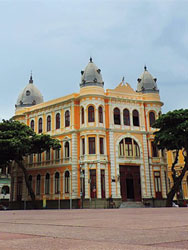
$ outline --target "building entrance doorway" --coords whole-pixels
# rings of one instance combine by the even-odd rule
[[[120,180],[121,192],[122,200],[125,201],[129,200],[136,201],[140,201],[141,199],[141,193],[140,174],[140,167],[138,166],[129,166],[121,165],[119,166],[120,172]]]

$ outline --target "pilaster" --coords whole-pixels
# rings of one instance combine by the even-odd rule
[[[101,198],[101,178],[100,167],[100,163],[97,163],[97,198]]]
[[[78,188],[77,177],[78,179],[78,168],[77,153],[78,155],[77,148],[77,135],[78,134],[74,133],[72,135],[72,199],[77,198]]]

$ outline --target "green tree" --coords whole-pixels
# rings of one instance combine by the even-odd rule
[[[174,110],[160,116],[160,117],[153,125],[153,127],[159,129],[154,133],[155,137],[154,141],[159,149],[165,149],[168,151],[172,150],[176,152],[176,156],[172,164],[171,168],[173,181],[173,185],[171,189],[167,195],[167,199],[166,206],[172,206],[173,199],[176,193],[180,191],[182,180],[185,174],[188,169],[188,109],[182,109],[178,110]],[[175,166],[178,162],[179,150],[182,150],[183,155],[184,159],[184,165],[179,175]]]
[[[34,154],[41,153],[51,148],[55,149],[59,149],[61,146],[57,139],[53,139],[50,135],[42,134],[37,134],[29,127],[23,123],[11,119],[9,120],[3,120],[0,124],[0,166],[9,165],[14,161],[17,165],[22,171],[24,175],[25,182],[30,196],[34,207],[36,208],[35,195],[28,179],[28,173],[24,163],[24,158],[29,155]]]

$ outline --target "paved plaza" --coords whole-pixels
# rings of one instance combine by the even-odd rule
[[[125,249],[158,249],[162,250],[167,249],[188,249],[188,208],[127,208],[125,209],[99,209],[85,210],[52,210],[0,211],[0,250],[11,250],[15,249],[24,250],[36,250],[77,249],[106,249],[110,250]]]

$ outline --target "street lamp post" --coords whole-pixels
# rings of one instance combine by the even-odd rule
[[[80,174],[81,182],[81,192],[80,192],[82,204],[82,210],[84,205],[83,205],[84,191],[84,173],[82,169]]]

